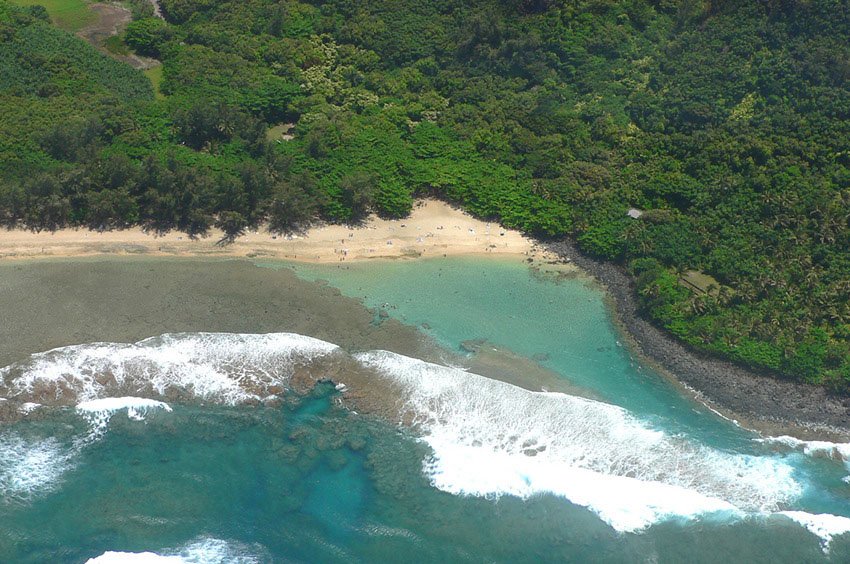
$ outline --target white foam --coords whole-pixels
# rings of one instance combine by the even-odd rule
[[[757,439],[755,441],[767,444],[778,445],[801,451],[807,456],[814,458],[828,459],[843,463],[846,469],[850,471],[850,443],[837,443],[825,441],[807,441],[784,435],[783,436],[769,437]],[[850,483],[850,476],[846,476],[841,480],[846,483]]]
[[[424,467],[434,486],[451,493],[493,497],[506,494],[527,497],[542,493],[554,493],[592,510],[618,531],[636,531],[663,519],[677,517],[692,518],[708,512],[771,512],[783,508],[802,494],[802,486],[792,477],[793,467],[773,458],[727,453],[652,429],[619,407],[566,394],[533,392],[463,371],[427,363],[381,350],[355,355],[358,360],[401,387],[406,401],[401,416],[412,420],[434,452]]]
[[[240,543],[228,542],[220,539],[210,538],[202,538],[188,544],[180,550],[179,555],[184,562],[200,564],[256,564],[261,560],[254,554],[263,550],[258,546],[248,547]]]
[[[31,402],[25,402],[18,407],[19,411],[25,415],[30,413],[43,406],[39,403]]]
[[[619,531],[639,531],[659,521],[673,517],[691,519],[706,513],[721,512],[737,515],[741,512],[729,502],[706,496],[685,488],[657,482],[648,482],[625,476],[608,475],[567,464],[514,455],[466,445],[448,444],[428,437],[427,442],[434,450],[435,456],[425,464],[425,469],[435,487],[453,494],[486,497],[505,494],[525,498],[542,493],[550,493],[567,498],[573,503],[591,509],[604,521]]]
[[[58,484],[62,476],[71,466],[74,451],[62,446],[58,440],[51,438],[42,440],[30,441],[14,434],[0,435],[0,501],[7,503],[27,503],[36,496],[53,490]]]
[[[101,555],[90,559],[85,564],[158,564],[162,563],[169,564],[182,564],[186,561],[177,556],[165,556],[150,552],[134,553],[130,552],[108,551]]]
[[[107,430],[108,424],[114,414],[125,409],[129,419],[137,421],[144,421],[148,413],[161,410],[171,412],[171,407],[163,402],[146,398],[128,397],[120,397],[118,398],[103,398],[82,402],[76,406],[76,411],[89,422],[91,429],[89,435],[79,441],[80,446],[102,437]]]
[[[123,409],[127,409],[129,418],[136,420],[143,420],[146,413],[153,410],[159,410],[172,411],[171,407],[167,404],[163,402],[146,398],[128,397],[120,397],[118,398],[102,398],[79,403],[76,407],[77,411],[92,413],[113,413]]]
[[[127,410],[127,417],[136,421],[144,421],[145,417],[149,411],[155,411],[160,410],[167,411],[171,411],[171,406],[164,402],[145,398],[124,397],[122,398],[103,398],[87,401],[77,404],[77,411],[94,416],[109,416],[118,411],[125,409]]]
[[[826,458],[842,462],[846,464],[850,461],[850,443],[837,443],[825,441],[807,441],[788,436],[779,436],[775,437],[767,437],[755,440],[761,443],[782,445],[793,449],[802,451],[806,455],[815,458]]]
[[[205,333],[165,334],[133,344],[101,343],[64,347],[30,356],[30,360],[0,369],[0,393],[7,399],[18,399],[25,414],[40,405],[26,400],[42,397],[60,404],[76,403],[78,413],[90,423],[90,432],[65,446],[52,439],[29,442],[11,435],[0,435],[0,502],[27,502],[35,496],[50,491],[78,453],[105,433],[115,412],[126,410],[128,418],[140,420],[154,410],[171,411],[166,403],[140,397],[108,397],[117,391],[134,390],[140,395],[191,394],[196,398],[228,404],[236,404],[261,398],[283,389],[297,366],[338,350],[336,345],[301,335],[282,333],[261,335]]]
[[[821,539],[821,546],[824,552],[828,552],[831,543],[834,537],[850,532],[850,518],[828,514],[815,514],[799,511],[783,511],[778,514],[786,516],[804,527],[812,533]]]
[[[257,564],[261,560],[252,552],[262,552],[262,548],[258,546],[248,547],[238,543],[232,543],[219,539],[205,537],[189,543],[182,547],[177,549],[164,550],[162,554],[151,552],[134,553],[130,552],[108,551],[101,555],[88,560],[86,564],[159,564],[164,563],[179,564]]]
[[[147,339],[134,344],[100,343],[64,347],[34,355],[26,362],[13,365],[0,370],[0,380],[5,380],[9,388],[8,397],[37,394],[48,390],[58,402],[68,397],[75,402],[97,399],[117,390],[133,389],[134,394],[145,395],[149,393],[163,395],[168,391],[186,392],[197,398],[233,405],[259,399],[269,394],[262,392],[272,386],[285,386],[298,362],[306,362],[338,350],[336,345],[301,335],[286,333],[260,334],[197,333],[176,333]]]
[[[79,404],[76,409],[90,424],[90,433],[75,439],[70,445],[63,445],[55,438],[28,440],[13,434],[0,435],[0,501],[7,503],[27,503],[35,497],[49,492],[56,488],[63,474],[73,466],[72,462],[82,449],[103,435],[113,414],[125,409],[129,418],[142,421],[147,413],[156,410],[171,411],[171,407],[162,402],[141,398],[123,397],[93,400]]]

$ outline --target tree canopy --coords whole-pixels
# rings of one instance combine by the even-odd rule
[[[232,236],[262,222],[278,233],[305,228],[314,220],[356,222],[372,211],[388,217],[406,216],[416,195],[435,195],[459,204],[472,213],[541,237],[575,236],[584,252],[625,265],[634,275],[640,301],[648,316],[694,347],[719,353],[747,365],[845,390],[850,384],[850,9],[847,0],[325,0],[162,0],[165,21],[140,12],[125,34],[127,46],[163,61],[162,100],[156,100],[144,75],[106,57],[78,39],[50,26],[42,10],[17,8],[0,1],[0,222],[40,230],[78,224],[103,229],[135,225],[200,234],[217,224]],[[682,282],[688,270],[710,274],[716,287],[696,289]],[[292,140],[268,133],[290,122]]]

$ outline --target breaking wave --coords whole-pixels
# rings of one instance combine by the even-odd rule
[[[782,511],[780,515],[787,517],[805,528],[820,539],[821,547],[825,554],[829,552],[830,546],[834,537],[850,532],[850,518],[828,514],[815,514],[799,511]]]
[[[98,343],[58,348],[31,356],[29,360],[1,369],[0,376],[7,389],[4,395],[9,398],[19,396],[45,404],[70,404],[115,395],[154,396],[165,397],[175,394],[232,405],[261,400],[268,395],[281,392],[298,365],[308,363],[339,350],[336,345],[297,334],[281,333],[258,335],[214,333],[176,333],[150,338],[133,344],[113,343]]]
[[[825,441],[807,441],[784,435],[775,437],[768,437],[757,439],[758,442],[785,447],[803,452],[806,456],[833,460],[841,462],[847,466],[850,465],[850,443],[837,443]]]
[[[422,467],[434,487],[453,494],[497,498],[505,494],[525,498],[546,493],[560,496],[589,509],[617,531],[638,531],[665,519],[693,519],[710,513],[733,518],[782,514],[820,537],[825,551],[834,536],[850,531],[850,518],[795,511],[805,488],[789,462],[782,457],[729,452],[654,428],[620,407],[568,394],[530,391],[458,369],[432,364],[381,350],[349,355],[331,343],[295,334],[247,334],[184,333],[168,334],[131,344],[98,343],[54,349],[0,370],[0,404],[72,406],[89,425],[89,432],[64,446],[54,439],[28,441],[9,433],[0,436],[0,499],[22,501],[54,488],[78,452],[107,433],[109,421],[119,412],[136,421],[172,410],[170,402],[199,400],[231,405],[261,401],[286,391],[301,369],[314,381],[332,362],[351,370],[354,397],[369,397],[377,408],[411,427],[432,450]],[[763,440],[807,454],[848,461],[848,445],[800,441],[785,437]],[[199,561],[191,550],[224,549],[213,538],[173,551],[149,556],[187,562]],[[130,553],[105,553],[94,562],[136,558]],[[337,388],[345,395],[352,391],[340,384]]]
[[[76,406],[76,411],[89,422],[90,430],[88,435],[77,443],[81,445],[86,442],[92,442],[102,437],[106,433],[109,422],[114,414],[120,411],[126,410],[128,418],[135,421],[144,421],[147,414],[154,411],[161,411],[172,412],[171,407],[166,403],[151,399],[131,397],[121,397],[119,398],[103,398],[82,402]]]
[[[7,504],[22,504],[30,502],[33,498],[51,492],[59,486],[63,474],[72,467],[74,454],[58,440],[54,438],[39,440],[28,440],[18,435],[9,433],[0,436],[0,502]]]
[[[673,516],[690,517],[709,512],[771,512],[783,509],[801,495],[803,487],[794,479],[792,466],[773,458],[726,453],[650,428],[619,407],[570,395],[530,391],[451,368],[434,365],[382,350],[356,355],[361,362],[402,387],[404,396],[403,417],[412,421],[434,453],[424,467],[434,486],[451,493],[493,497],[508,494],[526,498],[543,492],[560,495],[590,509],[617,530],[634,531]]]
[[[238,334],[187,333],[162,335],[132,344],[98,343],[64,347],[33,355],[28,360],[0,369],[0,404],[23,416],[48,408],[74,405],[76,413],[88,423],[88,430],[69,441],[63,442],[55,438],[25,438],[10,432],[0,435],[0,500],[4,503],[26,503],[57,488],[65,473],[73,467],[81,451],[103,437],[113,416],[123,411],[130,420],[143,421],[149,413],[172,410],[164,401],[135,396],[176,397],[236,404],[261,400],[270,394],[282,393],[296,368],[339,350],[334,344],[295,334],[242,335]],[[134,396],[124,395],[129,390]]]
[[[83,402],[76,407],[76,411],[88,424],[88,430],[68,443],[64,443],[54,437],[39,439],[26,439],[14,433],[0,434],[0,500],[6,504],[12,503],[23,504],[30,502],[36,497],[50,493],[60,485],[64,474],[75,466],[75,460],[84,448],[102,438],[108,430],[108,423],[115,413],[126,410],[128,419],[142,422],[148,413],[154,411],[172,411],[169,405],[159,401],[141,398],[124,397],[120,398],[105,398]]]
[[[179,548],[164,550],[160,553],[148,552],[130,552],[108,551],[99,556],[89,559],[86,564],[159,564],[258,564],[265,559],[262,554],[264,550],[259,546],[247,546],[240,543],[224,541],[220,539],[204,537]]]

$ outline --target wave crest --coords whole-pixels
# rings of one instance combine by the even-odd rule
[[[259,545],[245,545],[241,543],[224,541],[220,539],[204,537],[176,549],[163,550],[163,554],[151,552],[142,552],[138,553],[128,552],[108,551],[96,557],[88,559],[86,564],[122,564],[126,563],[153,564],[163,563],[199,564],[257,564],[265,559],[265,550]]]
[[[463,371],[435,365],[380,350],[356,355],[359,361],[404,389],[403,419],[413,421],[435,453],[424,467],[435,486],[448,492],[483,496],[514,495],[526,497],[545,492],[561,495],[578,504],[590,508],[617,530],[639,530],[666,516],[690,516],[713,511],[769,512],[779,510],[802,494],[802,487],[792,476],[794,468],[776,459],[723,452],[650,428],[619,407],[584,398],[557,393],[533,392]]]
[[[165,335],[130,344],[99,343],[53,349],[1,370],[2,383],[0,408],[10,411],[35,400],[48,406],[77,404],[76,412],[90,423],[90,433],[63,450],[55,441],[16,444],[12,438],[0,436],[0,453],[19,451],[0,462],[0,489],[5,497],[30,495],[46,488],[68,467],[75,452],[101,437],[115,413],[124,409],[130,419],[142,419],[150,412],[172,410],[162,399],[213,401],[231,405],[259,401],[286,391],[295,379],[312,384],[322,375],[343,375],[352,389],[340,384],[338,389],[354,404],[413,426],[433,451],[422,467],[435,487],[454,494],[493,497],[513,495],[525,498],[542,493],[556,494],[591,510],[618,531],[638,531],[656,522],[675,517],[693,518],[713,511],[731,515],[771,513],[789,509],[804,493],[791,465],[780,457],[748,455],[712,448],[687,437],[673,435],[654,428],[620,407],[568,394],[529,391],[501,381],[383,351],[348,355],[335,345],[309,337],[285,333],[258,335],[205,333]],[[795,443],[781,437],[780,443],[816,455],[847,461],[846,445]],[[35,468],[31,483],[15,484],[23,467]]]
[[[5,384],[4,395],[52,405],[67,405],[114,395],[154,396],[163,397],[186,395],[190,397],[233,405],[259,400],[284,390],[296,368],[339,350],[336,345],[297,334],[279,333],[261,335],[214,333],[174,333],[151,338],[133,344],[113,343],[98,343],[65,347],[33,355],[28,360],[0,370],[0,378]]]

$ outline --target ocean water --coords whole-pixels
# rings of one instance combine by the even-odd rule
[[[850,560],[849,446],[758,436],[700,407],[636,361],[619,342],[598,289],[581,278],[555,279],[508,260],[436,259],[333,266],[265,265],[293,269],[305,279],[320,279],[405,322],[417,325],[447,348],[459,350],[462,342],[477,339],[536,360],[587,393],[576,395],[524,389],[480,375],[380,350],[346,351],[308,336],[198,333],[167,334],[135,343],[85,343],[34,355],[0,371],[0,403],[29,414],[0,428],[0,562],[350,562],[397,561],[806,562]],[[374,396],[375,413],[357,413],[340,382]],[[312,389],[297,385],[306,375],[318,382]]]

